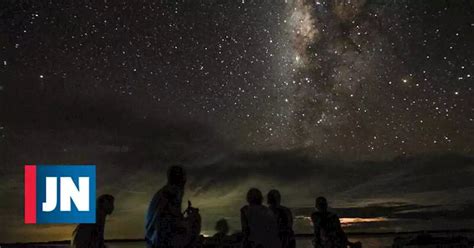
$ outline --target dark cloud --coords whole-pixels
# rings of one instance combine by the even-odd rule
[[[465,219],[474,219],[474,204],[448,205],[424,205],[401,203],[394,203],[390,204],[371,204],[362,207],[340,208],[331,208],[331,211],[336,212],[340,218],[374,218],[378,217],[397,220],[408,220],[412,219],[421,220],[439,219],[442,218],[454,220],[462,218]],[[295,215],[299,215],[304,216],[314,211],[314,208],[298,208],[293,210]]]
[[[295,215],[307,215],[311,213],[315,195],[326,195],[341,216],[364,218],[385,217],[399,221],[355,224],[351,228],[358,230],[371,230],[375,228],[411,228],[407,221],[441,219],[448,221],[459,220],[461,215],[470,220],[473,211],[472,206],[460,204],[469,201],[474,184],[471,179],[474,175],[472,157],[452,154],[402,157],[387,161],[351,161],[317,158],[306,150],[295,150],[264,152],[251,152],[234,149],[231,143],[221,138],[208,126],[197,123],[141,119],[125,111],[118,111],[124,118],[120,125],[100,127],[97,123],[88,127],[68,129],[68,118],[56,118],[58,127],[53,132],[41,125],[28,129],[13,128],[7,133],[9,141],[8,156],[4,157],[4,163],[13,165],[1,167],[6,173],[0,178],[8,183],[2,184],[0,195],[11,200],[2,202],[1,220],[14,223],[11,230],[4,234],[21,236],[16,228],[21,228],[21,215],[22,167],[23,163],[89,163],[93,161],[98,167],[98,182],[99,192],[108,192],[117,196],[117,211],[112,218],[116,234],[127,232],[130,226],[129,236],[139,236],[141,230],[143,214],[150,197],[164,182],[166,167],[173,163],[181,163],[187,168],[189,176],[189,189],[186,197],[200,207],[203,214],[205,230],[211,230],[214,221],[223,216],[227,217],[234,228],[238,228],[238,208],[243,204],[246,190],[253,185],[259,187],[265,192],[271,188],[277,188],[282,191],[285,204],[295,209]],[[92,122],[111,123],[116,120],[115,114],[107,115],[109,107],[103,109],[96,106],[87,110],[96,113],[102,120]],[[62,105],[59,109],[77,112],[72,122],[88,122],[80,115],[82,107]],[[298,232],[309,232],[309,223],[305,220],[296,223]],[[23,235],[45,232],[43,238],[50,231],[26,228]],[[56,232],[51,238],[67,238],[63,232]],[[379,204],[402,199],[403,204]],[[38,114],[37,123],[48,122]],[[47,109],[54,112],[54,108]]]
[[[249,176],[273,179],[282,183],[307,182],[317,182],[330,188],[332,192],[351,191],[358,191],[378,183],[378,187],[358,193],[365,194],[372,193],[376,194],[381,193],[412,193],[441,190],[447,190],[473,186],[472,180],[474,161],[472,157],[451,154],[443,155],[430,155],[415,157],[397,158],[391,161],[370,161],[348,162],[333,160],[316,159],[308,155],[303,151],[287,151],[283,152],[239,153],[230,155],[212,164],[193,167],[189,168],[191,174],[196,176],[195,183],[200,185],[209,183],[217,187],[223,184],[231,184],[239,181]],[[451,168],[446,172],[447,167]]]

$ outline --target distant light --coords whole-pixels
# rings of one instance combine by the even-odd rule
[[[39,76],[42,80],[44,77],[43,75],[39,75]]]
[[[367,223],[384,222],[391,221],[391,219],[383,217],[365,218],[361,217],[359,218],[355,217],[357,218],[340,218],[340,223],[341,221],[342,226],[350,226],[359,224],[363,223]]]

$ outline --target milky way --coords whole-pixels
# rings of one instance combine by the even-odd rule
[[[432,26],[424,29],[423,34],[417,34],[426,24],[412,21],[428,19],[426,9],[422,16],[410,16],[409,10],[404,13],[394,5],[382,6],[365,1],[292,1],[286,10],[288,24],[286,28],[289,41],[287,57],[291,78],[286,84],[286,94],[291,95],[284,99],[286,106],[285,118],[290,120],[290,128],[277,135],[283,135],[288,147],[299,148],[305,147],[314,152],[325,150],[328,145],[338,153],[343,152],[368,154],[383,151],[393,155],[411,154],[415,152],[426,152],[432,149],[451,149],[454,137],[459,137],[460,130],[455,128],[448,134],[432,127],[440,119],[456,126],[461,123],[472,128],[472,118],[466,116],[464,120],[452,121],[449,111],[467,111],[468,99],[456,99],[459,95],[457,88],[467,86],[467,81],[472,81],[468,71],[452,78],[458,86],[448,91],[445,87],[452,87],[441,83],[442,76],[430,71],[437,62],[433,57],[441,57],[442,51],[429,50],[430,43],[443,44],[439,28]],[[457,69],[462,71],[466,70],[466,63],[460,63]],[[461,24],[457,29],[469,29],[469,25]],[[442,97],[438,97],[437,88],[446,94]],[[457,59],[467,62],[467,58],[456,55]],[[440,110],[439,104],[446,106],[443,114]],[[446,62],[448,56],[442,56],[447,65],[453,62]],[[462,91],[471,92],[472,88],[468,87]],[[415,140],[409,141],[414,132]],[[424,54],[418,54],[418,50],[423,50]],[[460,36],[459,31],[453,36]],[[467,104],[459,109],[460,105]],[[421,132],[415,130],[426,130]]]
[[[104,99],[141,107],[132,110],[144,118],[169,115],[180,120],[194,120],[208,124],[241,150],[305,149],[318,156],[342,155],[348,159],[389,157],[438,151],[471,152],[472,135],[462,135],[467,131],[472,132],[472,54],[473,32],[467,9],[460,4],[446,8],[443,0],[432,4],[382,1],[318,1],[297,0],[276,2],[194,3],[188,2],[162,3],[147,2],[140,8],[123,3],[54,4],[8,5],[3,15],[3,27],[8,33],[3,42],[3,70],[9,78],[2,81],[2,90],[13,97],[14,87],[26,87],[51,92],[59,85],[79,98]],[[11,130],[5,121],[2,132]]]

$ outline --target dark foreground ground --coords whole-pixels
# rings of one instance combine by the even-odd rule
[[[467,229],[465,230],[452,230],[448,231],[444,230],[438,231],[401,232],[399,233],[349,233],[348,236],[351,241],[358,241],[362,242],[364,248],[386,248],[391,247],[395,238],[399,237],[406,238],[415,237],[421,234],[429,234],[435,237],[467,237],[473,240],[474,236],[474,230]],[[66,241],[56,241],[41,243],[27,243],[5,244],[0,244],[0,248],[64,248],[69,247],[69,241],[65,240]],[[145,247],[144,239],[118,239],[116,240],[111,240],[107,241],[107,248],[141,248]],[[311,239],[311,234],[299,234],[297,237],[297,248],[312,248]],[[240,247],[237,244],[236,247]]]

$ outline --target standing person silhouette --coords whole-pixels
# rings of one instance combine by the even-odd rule
[[[90,224],[79,224],[73,232],[73,236],[71,242],[71,248],[104,248],[105,246],[104,235],[106,216],[111,214],[114,209],[114,197],[111,195],[105,194],[97,197],[96,223]]]
[[[153,197],[148,209],[146,217],[145,230],[145,240],[148,248],[164,248],[185,247],[197,239],[201,226],[201,220],[198,209],[191,207],[191,202],[188,202],[188,207],[185,212],[187,216],[186,218],[181,210],[182,199],[184,194],[184,189],[186,182],[186,175],[184,170],[181,166],[175,165],[169,168],[167,174],[167,184],[160,189]]]
[[[282,248],[296,248],[296,243],[293,228],[293,217],[290,209],[281,205],[281,196],[278,190],[273,189],[268,192],[267,197],[267,202],[270,208],[273,212],[277,220],[278,230],[278,235],[280,239]]]
[[[251,188],[247,194],[247,199],[248,205],[241,208],[241,221],[243,237],[242,246],[244,248],[281,248],[280,241],[278,237],[278,230],[276,218],[271,210],[265,206],[262,205],[263,199],[261,191],[255,188]]]

